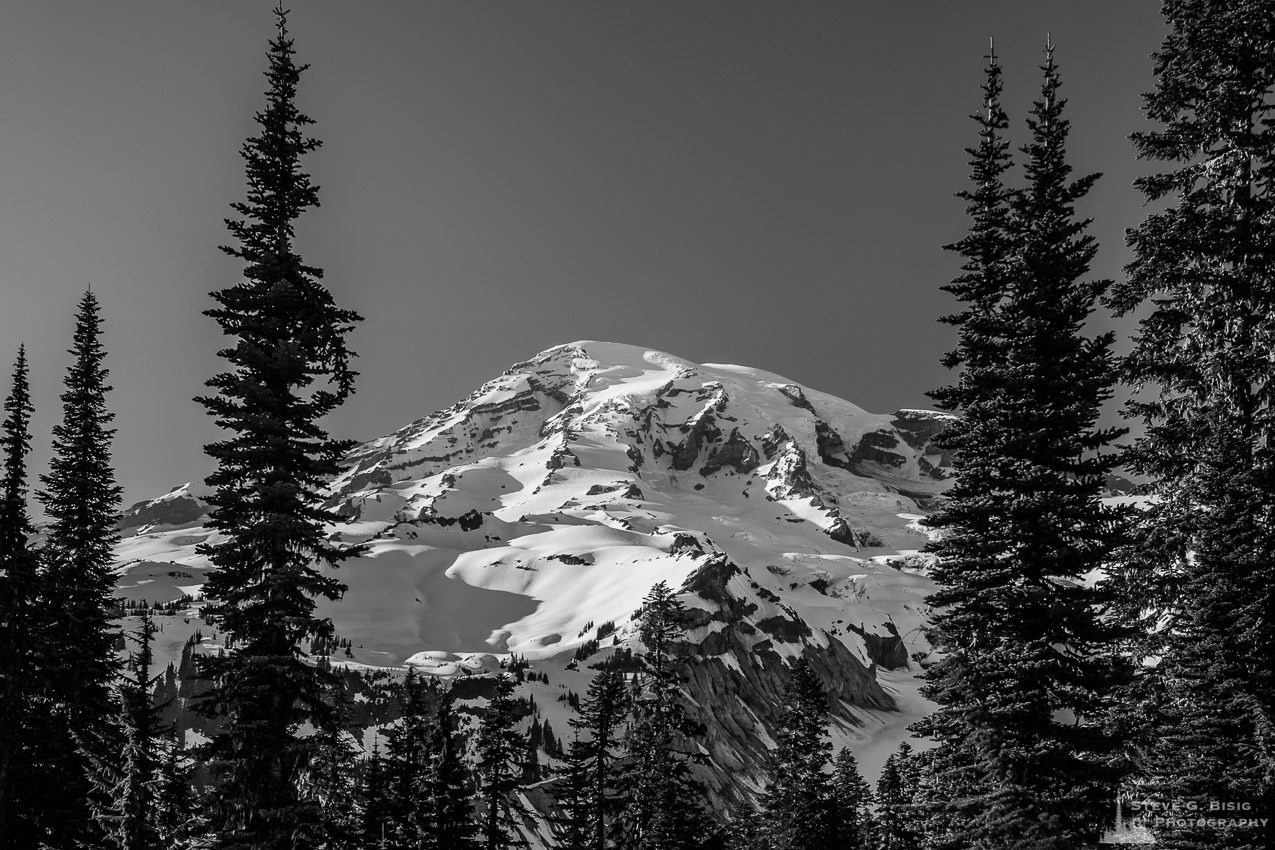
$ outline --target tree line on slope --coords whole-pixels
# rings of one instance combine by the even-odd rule
[[[872,803],[848,751],[829,758],[816,683],[795,668],[768,788],[731,816],[708,812],[675,674],[676,598],[658,587],[639,620],[645,652],[632,679],[602,670],[584,701],[555,783],[553,829],[563,847],[670,849],[687,847],[778,848],[1074,848],[1092,846],[1109,825],[1118,792],[1163,805],[1222,805],[1237,818],[1166,818],[1152,829],[1163,848],[1275,847],[1275,738],[1272,734],[1275,474],[1270,353],[1275,346],[1275,4],[1268,0],[1166,0],[1167,36],[1155,59],[1156,84],[1145,105],[1157,128],[1134,136],[1139,156],[1165,165],[1138,183],[1154,209],[1129,237],[1135,258],[1118,284],[1086,279],[1097,248],[1076,208],[1097,178],[1074,178],[1066,154],[1068,127],[1052,45],[1046,48],[1041,94],[1030,110],[1022,187],[1005,182],[1012,163],[998,60],[990,54],[966,199],[971,230],[951,248],[963,258],[962,273],[946,288],[962,305],[954,315],[956,383],[932,394],[939,405],[962,414],[940,440],[955,455],[956,483],[927,523],[937,531],[933,639],[941,659],[927,671],[927,694],[940,708],[915,728],[932,746],[890,757]],[[199,703],[216,730],[197,752],[171,739],[158,719],[149,648],[154,626],[145,614],[124,662],[110,567],[120,495],[110,463],[111,418],[98,302],[90,290],[80,302],[50,469],[36,494],[50,522],[38,541],[27,507],[31,401],[25,352],[19,349],[0,437],[5,462],[0,511],[0,847],[242,847],[517,846],[526,743],[515,731],[512,680],[500,676],[471,744],[464,747],[451,700],[409,677],[398,694],[403,715],[369,757],[351,736],[331,665],[312,663],[301,647],[334,641],[332,623],[315,615],[316,598],[337,599],[344,588],[316,565],[335,565],[361,551],[326,538],[331,516],[317,496],[348,444],[330,438],[318,421],[350,397],[355,377],[345,339],[360,317],[341,307],[293,249],[294,222],[318,197],[299,160],[318,146],[294,100],[301,73],[279,8],[279,34],[270,42],[267,103],[244,150],[249,190],[229,225],[244,281],[216,294],[212,316],[231,340],[203,403],[230,436],[206,448],[215,461],[211,523],[222,540],[201,550],[214,564],[207,605],[234,650],[201,661],[211,686]],[[1101,501],[1107,474],[1120,463],[1146,478],[1152,501],[1134,512]],[[1098,305],[1141,317],[1130,355],[1115,357],[1112,334],[1085,335]],[[1100,427],[1099,412],[1121,382],[1134,392],[1125,414],[1143,430],[1128,448],[1115,446],[1124,430]]]

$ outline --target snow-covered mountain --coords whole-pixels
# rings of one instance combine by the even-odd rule
[[[919,552],[927,537],[916,521],[947,481],[947,458],[930,444],[947,415],[911,409],[881,416],[776,375],[747,367],[695,363],[637,346],[579,341],[549,349],[488,382],[465,400],[351,451],[347,471],[331,483],[329,499],[346,521],[331,530],[335,539],[370,543],[370,553],[338,570],[349,589],[342,601],[323,607],[352,647],[332,662],[391,668],[410,666],[433,676],[464,676],[495,669],[512,652],[549,678],[527,683],[540,711],[560,734],[567,729],[567,692],[584,693],[593,653],[636,642],[631,618],[645,593],[661,579],[681,590],[692,616],[685,670],[693,711],[707,727],[714,791],[722,795],[757,779],[789,660],[805,654],[831,690],[836,742],[853,746],[870,776],[927,706],[917,694],[919,663],[927,654],[923,599],[931,589]],[[187,614],[165,619],[160,655],[174,658],[196,626],[199,589],[208,566],[193,548],[209,538],[199,491],[187,486],[128,510],[119,547],[120,596],[160,603],[192,597]],[[217,645],[216,631],[203,626],[206,647]]]

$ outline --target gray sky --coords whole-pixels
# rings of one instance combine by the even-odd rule
[[[1107,173],[1087,203],[1103,246],[1096,272],[1115,277],[1127,258],[1121,234],[1142,216],[1131,178],[1142,171],[1125,137],[1142,123],[1139,106],[1163,27],[1153,0],[1012,0],[833,2],[758,0],[483,0],[380,3],[295,0],[291,26],[306,73],[299,98],[326,146],[308,160],[324,204],[298,225],[305,260],[323,268],[338,299],[367,317],[352,339],[362,376],[356,396],[329,422],[337,435],[371,439],[454,401],[510,364],[557,343],[588,337],[647,345],[698,361],[733,362],[769,369],[879,412],[928,404],[923,393],[947,380],[937,360],[952,338],[934,319],[954,306],[937,288],[954,274],[957,259],[939,248],[964,231],[962,189],[987,37],[994,34],[1006,69],[1008,109],[1017,134],[1037,85],[1041,44],[1052,31],[1071,104],[1073,164]],[[270,2],[167,3],[11,0],[0,30],[0,372],[25,339],[33,365],[37,467],[46,462],[76,300],[90,281],[103,303],[117,423],[116,460],[128,501],[151,497],[209,470],[200,447],[218,434],[193,398],[219,366],[208,292],[234,282],[238,267],[220,252],[228,203],[243,196],[240,144],[263,97],[264,50],[272,28]]]

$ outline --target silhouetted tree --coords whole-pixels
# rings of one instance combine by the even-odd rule
[[[1269,356],[1275,344],[1275,289],[1271,281],[1275,238],[1275,62],[1275,7],[1271,3],[1170,0],[1162,5],[1168,31],[1154,60],[1155,88],[1145,96],[1145,112],[1156,127],[1133,135],[1139,158],[1159,162],[1160,171],[1137,181],[1152,211],[1127,239],[1135,257],[1109,300],[1120,314],[1141,314],[1132,351],[1124,361],[1125,378],[1140,394],[1126,410],[1145,427],[1130,456],[1130,467],[1150,480],[1153,495],[1136,540],[1113,571],[1128,589],[1129,615],[1142,629],[1135,656],[1150,660],[1126,703],[1137,719],[1129,724],[1138,794],[1165,802],[1223,800],[1267,817],[1262,824],[1201,824],[1187,817],[1155,828],[1159,846],[1181,850],[1275,847],[1275,535],[1275,377]]]
[[[520,758],[526,741],[516,727],[519,716],[517,704],[513,697],[515,683],[511,675],[497,675],[494,693],[483,713],[476,740],[479,795],[485,807],[482,817],[482,846],[489,850],[504,850],[525,845],[516,817],[521,808],[515,797],[520,775]]]
[[[339,518],[323,506],[319,488],[335,473],[350,442],[331,439],[318,422],[351,395],[354,377],[345,338],[359,316],[336,306],[317,268],[305,264],[293,247],[295,221],[317,202],[317,191],[299,160],[320,144],[305,133],[312,120],[299,111],[294,100],[303,66],[297,66],[282,7],[275,7],[279,33],[270,43],[266,108],[254,116],[260,131],[242,146],[248,185],[247,200],[231,205],[239,217],[226,223],[236,244],[222,250],[243,263],[243,281],[213,294],[219,306],[207,312],[232,340],[219,354],[229,368],[207,382],[216,394],[198,399],[230,436],[205,448],[218,467],[206,481],[213,489],[208,527],[220,533],[217,541],[199,548],[215,567],[205,585],[205,614],[214,616],[231,650],[209,664],[215,683],[200,705],[221,723],[205,753],[214,780],[207,807],[216,848],[313,848],[323,840],[323,816],[319,802],[304,798],[299,784],[321,742],[298,731],[321,714],[332,677],[304,659],[302,649],[311,638],[333,636],[330,621],[315,614],[316,599],[337,599],[345,588],[318,565],[334,566],[360,551],[329,542],[326,526]]]
[[[33,410],[30,399],[29,372],[24,346],[20,346],[12,375],[11,389],[4,403],[5,420],[0,427],[0,450],[3,454],[3,478],[0,482],[0,716],[6,719],[0,723],[0,848],[17,848],[36,845],[43,802],[29,795],[37,768],[42,737],[38,730],[36,702],[39,683],[36,667],[40,629],[36,555],[31,545],[32,529],[27,502],[27,460],[31,445],[30,421]]]
[[[771,779],[762,797],[762,834],[765,844],[778,850],[841,850],[832,803],[831,776],[828,771],[832,745],[826,740],[827,700],[825,690],[806,659],[802,658],[793,666],[775,736],[777,747],[772,759]]]
[[[48,750],[34,792],[46,799],[43,841],[53,848],[70,848],[81,842],[100,841],[88,804],[87,766],[75,742],[107,724],[114,711],[111,686],[120,667],[114,650],[119,633],[115,625],[113,554],[120,494],[111,461],[112,415],[106,404],[108,370],[103,367],[102,322],[97,298],[88,290],[79,302],[71,354],[73,358],[61,397],[63,417],[53,428],[53,455],[38,495],[49,521],[42,554],[41,607],[46,626],[40,630],[38,672],[48,721],[43,744]]]
[[[588,797],[590,801],[588,849],[605,850],[607,830],[616,808],[615,788],[616,776],[615,762],[619,755],[621,726],[627,714],[628,694],[623,675],[613,667],[607,667],[594,676],[576,715],[569,722],[578,735],[584,732],[588,737],[577,740],[578,756],[584,760],[589,770]]]
[[[1097,249],[1074,206],[1090,189],[1097,175],[1072,180],[1065,149],[1068,129],[1052,45],[1046,47],[1042,92],[1029,117],[1025,189],[1011,194],[1000,183],[1005,161],[998,64],[989,64],[980,146],[972,151],[975,189],[966,195],[973,224],[970,236],[952,248],[966,258],[964,273],[949,289],[966,304],[964,313],[948,321],[958,327],[959,345],[945,363],[963,366],[958,383],[931,394],[944,407],[962,413],[937,441],[954,453],[955,483],[926,524],[945,533],[929,547],[936,554],[935,643],[945,654],[928,672],[927,695],[941,707],[916,728],[939,742],[932,768],[946,774],[946,787],[963,790],[944,806],[971,846],[1066,848],[1098,840],[1118,777],[1108,768],[1118,744],[1102,722],[1126,669],[1116,650],[1121,634],[1107,615],[1113,601],[1109,587],[1084,581],[1103,565],[1121,539],[1122,515],[1100,501],[1113,461],[1107,447],[1122,431],[1097,426],[1102,404],[1110,398],[1115,375],[1111,333],[1087,339],[1081,332],[1108,282],[1082,280]]]

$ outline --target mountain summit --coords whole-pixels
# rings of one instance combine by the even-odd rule
[[[643,596],[660,580],[679,590],[690,612],[688,642],[681,650],[692,713],[707,726],[715,793],[724,795],[758,778],[789,662],[807,656],[829,691],[835,738],[854,747],[871,774],[926,706],[916,694],[918,663],[930,650],[921,629],[928,584],[918,552],[928,539],[918,524],[926,502],[946,488],[948,459],[930,444],[948,415],[915,409],[880,415],[774,374],[740,366],[696,363],[641,347],[588,341],[559,345],[514,366],[460,402],[354,449],[327,496],[345,521],[330,530],[334,538],[371,544],[368,554],[338,570],[349,589],[343,600],[323,606],[351,648],[331,661],[369,667],[412,667],[425,674],[453,677],[491,672],[514,653],[550,679],[528,682],[542,713],[565,731],[570,692],[583,693],[596,655],[639,642],[631,622]],[[119,551],[121,595],[154,603],[192,597],[190,625],[165,629],[161,649],[174,656],[197,624],[198,587],[208,566],[193,549],[213,536],[201,527],[198,492],[185,487],[129,510]],[[205,652],[218,646],[214,632],[206,628]]]

